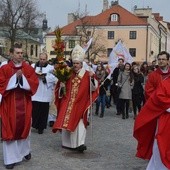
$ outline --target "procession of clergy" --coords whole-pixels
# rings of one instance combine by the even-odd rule
[[[57,110],[57,118],[53,126],[52,130],[54,133],[62,130],[62,146],[66,148],[71,148],[79,152],[82,152],[87,149],[85,145],[86,129],[88,122],[89,111],[90,105],[94,102],[98,95],[98,81],[96,80],[93,72],[85,70],[82,66],[85,54],[84,50],[78,45],[74,48],[72,52],[73,71],[67,82],[63,83],[59,81],[53,73],[55,67],[47,63],[48,57],[46,53],[40,53],[39,60],[37,63],[31,65],[24,61],[22,48],[20,44],[15,44],[13,49],[10,50],[11,59],[7,62],[1,63],[0,74],[0,102],[1,130],[4,164],[7,169],[12,169],[20,162],[24,159],[29,160],[31,159],[30,137],[31,131],[31,126],[37,130],[38,134],[43,134],[44,130],[47,126],[48,115],[51,102],[55,97],[55,103]],[[66,89],[66,94],[62,93],[62,88],[64,85]]]

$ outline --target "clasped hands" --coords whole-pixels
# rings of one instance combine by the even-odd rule
[[[22,70],[21,69],[17,71],[16,74],[16,75],[19,80],[22,76]]]

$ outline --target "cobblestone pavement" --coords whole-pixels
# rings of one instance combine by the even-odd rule
[[[88,128],[86,141],[87,149],[84,153],[79,153],[61,148],[61,133],[52,133],[50,128],[48,127],[42,135],[39,135],[36,130],[32,129],[31,139],[32,155],[32,159],[29,161],[24,161],[18,164],[13,168],[16,170],[79,170],[145,170],[148,162],[135,157],[136,147],[136,142],[132,135],[134,121],[131,113],[129,119],[121,120],[121,116],[117,116],[115,112],[115,108],[113,106],[108,109],[106,108],[105,114],[103,118],[93,115],[92,118],[92,122]],[[0,170],[6,169],[3,164],[2,147],[2,142],[0,148]]]

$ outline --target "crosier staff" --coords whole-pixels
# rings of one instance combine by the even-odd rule
[[[92,81],[92,77],[94,73],[93,72],[91,66],[90,68],[90,65],[88,69],[90,73],[89,74],[90,88],[90,107],[88,111],[89,112],[90,111],[89,115],[90,113],[90,120],[91,134],[92,142],[93,140],[93,118],[92,114],[93,110],[92,101],[92,84],[91,86]],[[90,39],[84,47],[84,49],[83,47],[85,54],[86,52],[88,56],[88,60],[90,60],[89,48],[90,50],[92,43],[92,38],[93,40],[92,36]]]
[[[93,140],[93,118],[92,114],[93,110],[92,99],[92,86],[91,82],[92,84],[92,79],[93,73],[91,69],[92,69],[89,65],[89,77],[90,81],[89,79],[90,83],[90,110],[89,108],[90,112],[89,115],[90,113],[90,120],[91,134],[92,142]]]

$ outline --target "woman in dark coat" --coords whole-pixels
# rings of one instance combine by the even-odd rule
[[[143,93],[144,93],[143,89],[144,77],[142,73],[140,71],[138,67],[139,66],[134,66],[132,69],[132,73],[134,80],[134,85],[132,91],[132,99],[133,107],[134,118],[135,120],[137,114],[137,110],[138,108],[138,113],[141,109],[141,107],[143,99]]]

